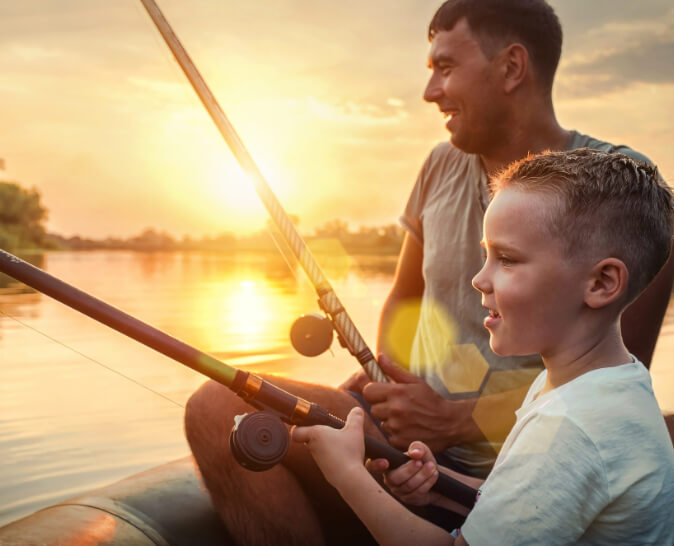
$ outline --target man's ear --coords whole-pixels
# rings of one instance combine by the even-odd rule
[[[503,49],[499,55],[502,57],[502,67],[504,79],[504,91],[509,94],[518,87],[526,77],[529,66],[529,56],[526,49],[522,44],[514,43]]]
[[[624,262],[616,258],[606,258],[595,264],[592,269],[585,294],[585,302],[589,307],[597,309],[610,304],[614,302],[626,293],[629,279],[629,272]]]

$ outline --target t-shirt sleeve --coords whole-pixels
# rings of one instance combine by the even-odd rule
[[[513,545],[542,544],[550,545],[575,543],[608,502],[607,483],[602,461],[594,444],[582,430],[563,416],[549,416],[538,414],[524,427],[506,455],[499,460],[481,489],[479,499],[460,530],[470,545],[491,544]]]
[[[422,218],[429,192],[430,179],[429,175],[433,167],[438,148],[437,146],[429,155],[426,159],[419,173],[403,213],[400,219],[402,226],[416,239],[418,243],[423,244],[423,231]]]

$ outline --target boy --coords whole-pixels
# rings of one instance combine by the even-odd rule
[[[384,491],[363,467],[362,410],[354,408],[341,431],[322,427],[295,428],[292,439],[306,443],[328,481],[336,488],[380,543],[389,544],[670,544],[674,543],[674,452],[644,366],[625,349],[620,333],[621,312],[650,282],[668,258],[672,241],[672,195],[658,179],[655,169],[620,155],[584,149],[535,155],[514,164],[492,182],[494,196],[485,214],[483,242],[487,259],[472,283],[481,294],[492,351],[502,355],[541,354],[546,369],[536,378],[517,414],[517,421],[460,532],[451,534],[412,514]],[[414,441],[408,451],[412,461],[388,473],[387,482],[393,493],[406,503],[447,505],[451,502],[430,490],[439,472],[429,448]],[[385,466],[375,461],[373,468]]]

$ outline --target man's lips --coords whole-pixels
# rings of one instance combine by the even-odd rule
[[[448,109],[442,109],[441,112],[443,116],[445,122],[445,126],[449,128],[449,125],[452,121],[458,114],[458,110]]]

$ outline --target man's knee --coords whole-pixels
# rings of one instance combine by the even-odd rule
[[[185,431],[188,441],[193,449],[203,442],[211,442],[223,434],[228,422],[231,422],[230,429],[233,424],[233,417],[231,413],[241,409],[244,404],[231,390],[214,381],[208,381],[196,390],[189,399],[185,407],[184,420]]]

